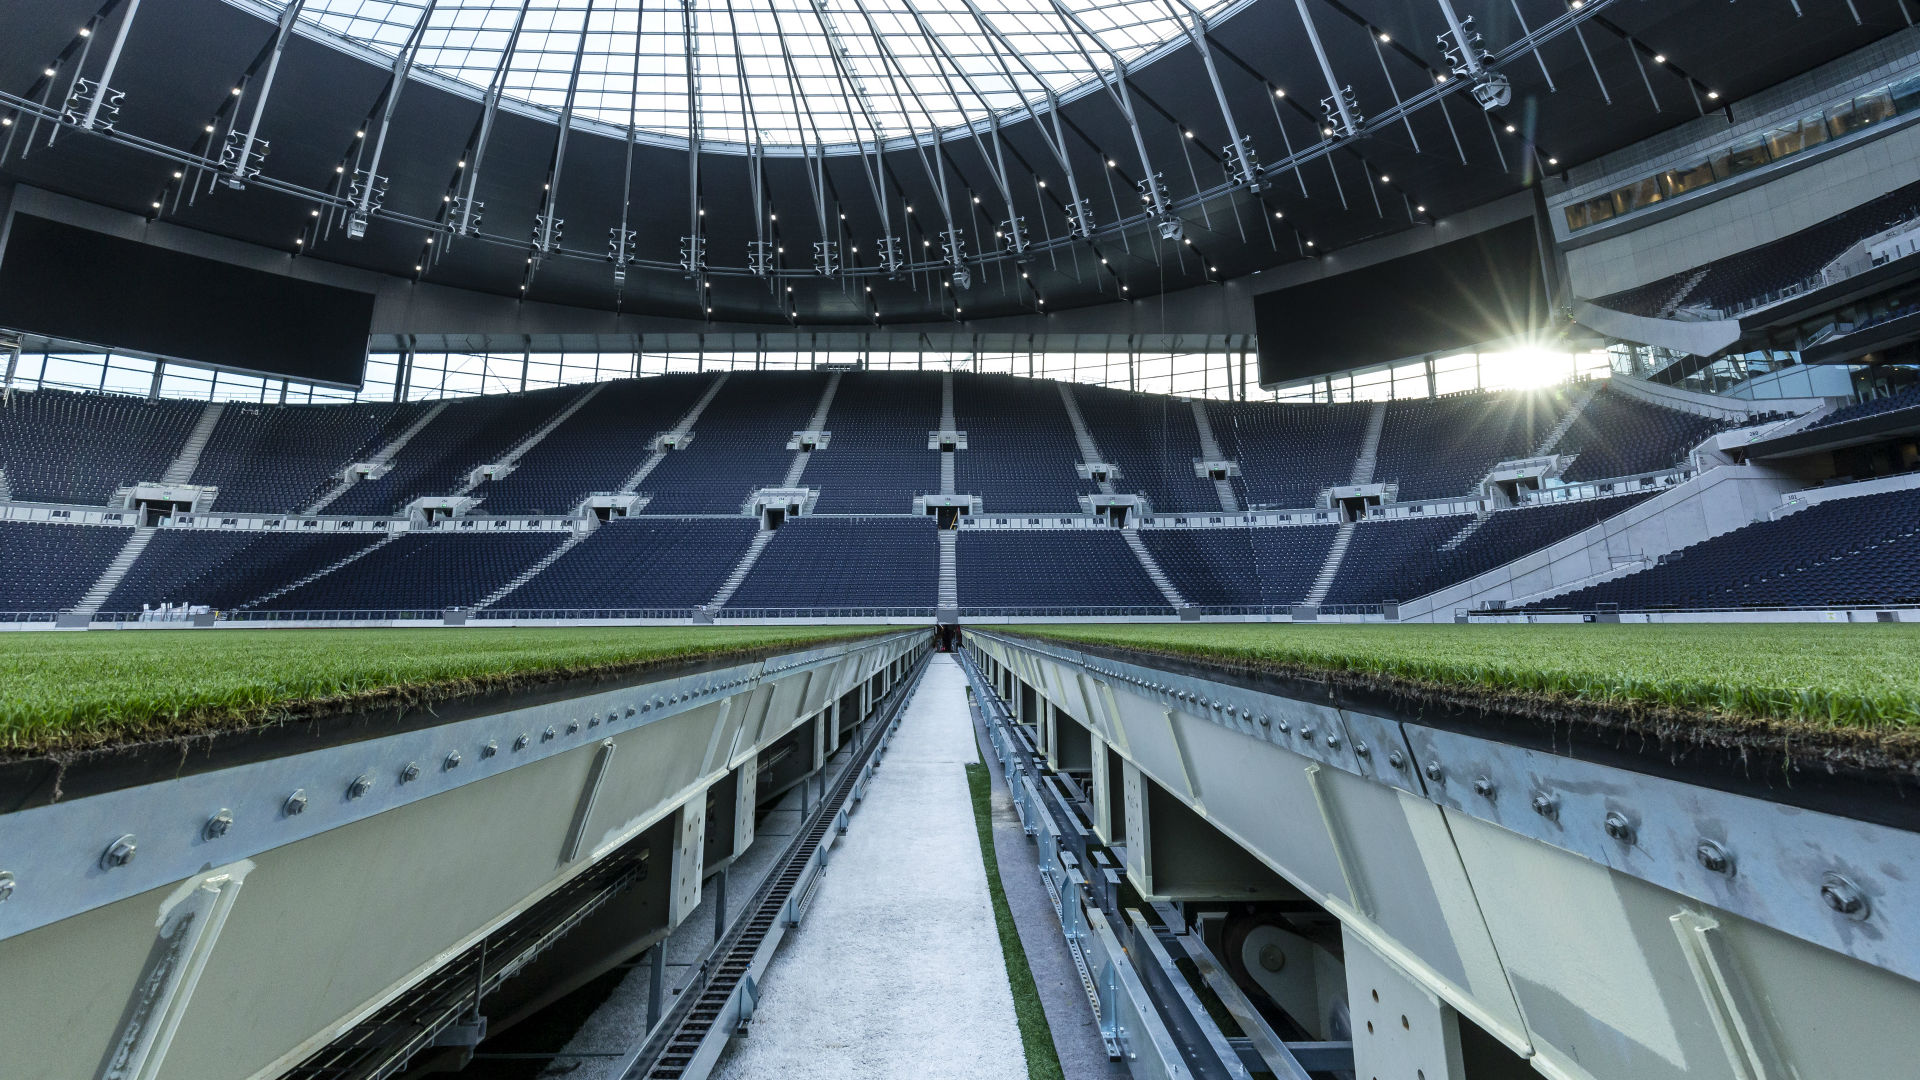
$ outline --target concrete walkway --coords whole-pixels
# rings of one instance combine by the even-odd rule
[[[969,1080],[1025,1080],[1026,1067],[985,879],[964,765],[979,759],[964,695],[965,675],[951,656],[935,656],[846,836],[840,840],[802,925],[790,933],[769,967],[749,1036],[732,1040],[713,1075],[728,1080],[872,1080],[962,1078]]]

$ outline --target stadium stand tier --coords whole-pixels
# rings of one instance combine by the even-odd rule
[[[1818,428],[1846,422],[1920,407],[1920,385],[1909,387],[1886,396],[1872,398],[1840,408],[1814,422],[1809,428]]]
[[[14,522],[0,522],[0,609],[12,611],[45,612],[63,611],[77,605],[132,535],[132,528]]]
[[[647,508],[652,514],[694,514],[737,513],[756,489],[781,485],[796,453],[786,447],[794,432],[805,428],[827,384],[828,374],[812,372],[773,372],[731,376],[705,409],[686,448],[672,451],[641,485],[640,492],[653,497]]]
[[[1563,455],[1578,455],[1560,478],[1571,483],[1634,475],[1668,469],[1684,462],[1691,450],[1725,425],[1698,414],[1681,412],[1631,398],[1608,387],[1601,387],[1562,437],[1554,451]]]
[[[449,530],[398,536],[375,546],[346,566],[249,607],[261,610],[297,611],[400,610],[431,611],[474,605],[559,546],[567,538],[561,533],[511,531],[499,536],[479,531]]]
[[[1648,317],[1666,317],[1679,308],[1697,306],[1722,312],[1735,310],[1797,285],[1815,275],[1859,241],[1920,216],[1920,182],[1914,182],[1774,241],[1628,289],[1594,299],[1601,306]]]
[[[1249,506],[1291,508],[1312,506],[1325,488],[1348,483],[1363,443],[1374,404],[1346,403],[1323,405],[1208,401],[1206,406],[1214,433],[1224,452],[1241,465],[1239,486]]]
[[[1760,521],[1671,553],[1657,565],[1623,577],[1535,602],[1532,609],[1590,611],[1606,606],[1626,610],[1889,605],[1920,603],[1920,488],[1890,493],[1831,499],[1772,520]]]
[[[838,387],[826,425],[832,436],[828,445],[810,455],[801,482],[822,492],[814,512],[821,514],[897,514],[911,511],[913,496],[939,493],[941,484],[939,452],[928,449],[929,434],[941,425],[941,380],[907,373],[874,373],[846,376]]]
[[[492,607],[500,610],[545,609],[576,611],[592,610],[691,609],[711,599],[759,530],[754,518],[733,518],[636,518],[611,520],[526,583],[509,592]]]
[[[281,406],[231,402],[225,407],[190,482],[219,488],[214,504],[222,512],[292,513],[311,505],[336,483],[345,467],[365,460],[403,433],[429,406],[421,403],[391,404],[373,403]]]
[[[1121,472],[1113,483],[1117,492],[1145,494],[1154,508],[1195,509],[1220,505],[1212,481],[1196,475],[1195,462],[1203,458],[1197,425],[1188,401],[1157,394],[1145,394],[1094,387],[1075,387],[1073,392],[1096,446]]]
[[[1074,512],[1081,509],[1079,497],[1097,493],[1099,487],[1074,471],[1083,462],[1065,407],[1053,386],[1004,375],[954,375],[954,407],[957,429],[968,435],[968,449],[955,454],[955,480],[957,493],[981,496],[986,513]]]
[[[13,500],[103,505],[121,485],[159,481],[179,454],[207,406],[199,402],[143,399],[114,395],[43,389],[28,393],[12,393],[0,408],[0,464]]]
[[[939,557],[933,518],[908,517],[801,517],[780,527],[726,606],[730,609],[906,608],[931,614],[936,596]]]
[[[963,530],[958,535],[959,599],[962,613],[991,614],[994,610],[1046,607],[1137,607],[1167,609],[1167,603],[1117,532],[1105,530]]]
[[[391,471],[376,479],[364,479],[351,484],[326,509],[331,514],[385,514],[397,512],[415,498],[448,496],[463,486],[472,469],[496,462],[505,452],[583,392],[575,386],[519,394],[485,395],[451,405],[411,437],[393,460]]]
[[[530,448],[516,463],[513,471],[501,479],[485,481],[472,491],[487,514],[565,514],[574,510],[589,493],[616,491],[652,453],[654,438],[672,428],[717,376],[674,374],[641,380],[623,380],[610,383]]]
[[[1185,601],[1202,607],[1287,606],[1303,602],[1338,530],[1337,524],[1260,528],[1193,529],[1163,528],[1143,530],[1140,537]]]

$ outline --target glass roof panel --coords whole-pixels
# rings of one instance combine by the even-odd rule
[[[663,135],[733,143],[840,145],[906,137],[983,121],[989,112],[1023,112],[1027,100],[1043,104],[1047,90],[1065,96],[1112,69],[1183,35],[1188,0],[684,0],[306,0],[303,22],[392,56],[416,45],[415,65],[556,113],[572,91],[574,115]],[[1217,14],[1237,0],[1190,0],[1203,15]]]

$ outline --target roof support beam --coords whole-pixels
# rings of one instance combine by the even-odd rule
[[[95,128],[101,108],[112,92],[111,84],[127,38],[139,8],[140,0],[130,0],[118,27],[103,70],[95,85],[85,113],[77,123],[81,127],[90,130]]]
[[[363,239],[368,220],[379,204],[385,185],[379,173],[380,162],[394,113],[427,25],[437,7],[438,0],[428,0],[417,23],[396,58],[380,123],[369,162],[365,169],[356,169],[354,207],[348,218],[347,233],[350,239]]]
[[[1357,135],[1362,121],[1350,87],[1340,82],[1332,66],[1307,6],[1307,0],[1295,0],[1295,4],[1329,91],[1329,97],[1322,102],[1328,122],[1326,133],[1338,138],[1349,138]]]
[[[272,50],[255,99],[252,115],[247,131],[236,147],[231,144],[230,160],[223,161],[229,174],[223,179],[228,186],[236,189],[244,186],[247,180],[259,170],[253,163],[260,124],[277,74],[277,69],[294,24],[305,4],[305,0],[293,0],[283,11],[278,21]]]
[[[455,201],[454,230],[459,235],[472,235],[478,232],[483,205],[475,198],[482,164],[504,89],[504,81],[520,39],[531,1],[522,0],[512,28],[486,93],[479,130],[468,163],[466,193]]]

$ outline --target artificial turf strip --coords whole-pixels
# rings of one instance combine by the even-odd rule
[[[400,702],[423,704],[465,694],[582,676],[613,675],[680,658],[774,647],[810,648],[829,641],[872,635],[885,627],[756,626],[752,627],[635,627],[133,631],[8,634],[0,650],[0,752],[55,751],[189,733],[235,729],[284,717]]]
[[[1684,714],[1778,722],[1805,728],[1859,730],[1877,735],[1920,735],[1920,624],[1748,624],[1510,624],[1476,625],[1103,624],[1004,627],[1004,632],[1067,642],[1139,649],[1215,662],[1269,668],[1311,676],[1332,673],[1378,676],[1428,689],[1515,692],[1554,701],[1665,709]]]
[[[984,868],[1030,1080],[1063,1080],[1063,1074],[1040,997],[1000,878],[991,820],[991,779],[987,764],[976,762],[965,765]]]

